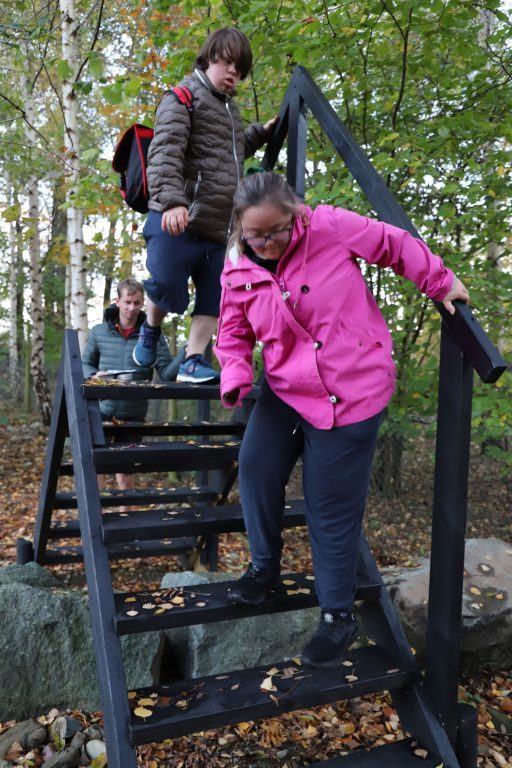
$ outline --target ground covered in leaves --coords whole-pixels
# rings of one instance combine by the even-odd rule
[[[332,757],[339,753],[396,739],[403,735],[399,719],[386,696],[372,696],[360,699],[280,715],[267,721],[248,722],[140,748],[138,752],[140,768],[211,768],[233,766],[260,768],[292,768]],[[380,565],[412,566],[429,551],[432,489],[433,445],[429,440],[418,440],[408,455],[404,471],[402,492],[399,499],[385,499],[373,489],[370,495],[366,517],[367,537]],[[32,537],[47,435],[37,422],[16,422],[0,417],[0,566],[15,563],[17,537]],[[485,670],[461,681],[460,697],[478,708],[479,765],[485,768],[512,765],[512,680],[510,671]],[[468,529],[468,537],[496,537],[511,542],[512,485],[495,462],[475,450],[472,458]],[[112,564],[114,585],[125,590],[157,589],[163,573],[180,565],[154,559],[121,561]],[[284,570],[310,570],[309,550],[306,531],[298,529],[285,533]],[[220,569],[238,572],[245,568],[247,559],[246,541],[242,535],[221,536],[220,547]],[[69,586],[84,589],[83,569],[76,566],[60,566],[51,570]],[[14,766],[40,766],[43,761],[43,748],[28,754],[16,750],[7,756]],[[101,720],[101,714],[73,710],[72,715],[87,725]],[[300,473],[296,472],[292,480],[292,496],[300,492]],[[50,713],[37,713],[45,724],[60,713],[54,710]],[[169,485],[166,477],[154,476],[150,484]],[[0,734],[12,724],[3,722],[0,726]]]

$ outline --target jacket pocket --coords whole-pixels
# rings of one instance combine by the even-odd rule
[[[373,346],[381,349],[384,345],[382,341],[371,335],[365,330],[344,320],[340,320],[341,330],[354,336],[355,339],[359,346]]]

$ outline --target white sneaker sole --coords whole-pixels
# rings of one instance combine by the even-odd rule
[[[209,382],[214,383],[218,383],[217,377],[213,376],[209,376],[201,378],[185,374],[178,374],[176,380],[177,382],[186,383],[205,383]]]

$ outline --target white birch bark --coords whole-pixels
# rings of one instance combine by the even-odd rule
[[[44,349],[45,329],[43,303],[43,279],[41,257],[41,248],[39,228],[39,199],[38,178],[35,172],[31,172],[28,179],[27,192],[31,233],[28,243],[30,262],[31,292],[31,299],[30,303],[32,324],[31,343],[31,373],[38,409],[44,424],[49,424],[51,415],[51,405],[48,388]],[[26,77],[22,76],[22,86],[24,97],[24,106],[27,117],[24,129],[28,147],[34,148],[36,143],[36,134],[31,126],[35,124],[35,111],[34,94]]]
[[[21,393],[21,384],[18,353],[18,312],[23,311],[18,306],[18,292],[17,288],[19,260],[17,229],[17,221],[13,220],[9,222],[9,284],[8,288],[9,294],[9,333],[8,338],[9,360],[9,378],[11,394],[14,401],[19,401]],[[16,201],[12,188],[12,180],[8,170],[5,174],[6,187],[8,192],[8,206],[14,205]]]
[[[67,209],[67,236],[70,254],[71,327],[78,330],[80,347],[82,350],[87,334],[87,306],[85,250],[83,238],[83,210],[72,203],[74,193],[78,184],[80,172],[80,148],[78,128],[78,101],[74,86],[78,65],[78,27],[73,0],[60,0],[62,39],[62,58],[69,64],[70,76],[63,80],[62,89],[64,120],[64,140],[66,151],[67,202],[71,203]]]

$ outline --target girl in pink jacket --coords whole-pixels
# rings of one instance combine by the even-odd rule
[[[303,650],[303,661],[317,667],[337,666],[358,633],[352,612],[361,528],[379,422],[394,389],[395,375],[390,332],[362,276],[357,258],[391,269],[412,281],[431,298],[442,302],[453,313],[453,299],[469,300],[464,286],[423,243],[399,228],[338,208],[322,205],[313,210],[301,204],[282,177],[272,172],[252,174],[241,183],[234,199],[234,235],[222,277],[222,295],[216,354],[222,367],[221,386],[222,401],[228,408],[238,405],[253,385],[252,353],[256,340],[262,343],[266,380],[247,425],[239,457],[240,494],[252,557],[247,571],[227,595],[230,602],[242,604],[259,603],[279,584],[285,487],[298,457],[302,454],[304,495],[321,616],[318,630]]]

